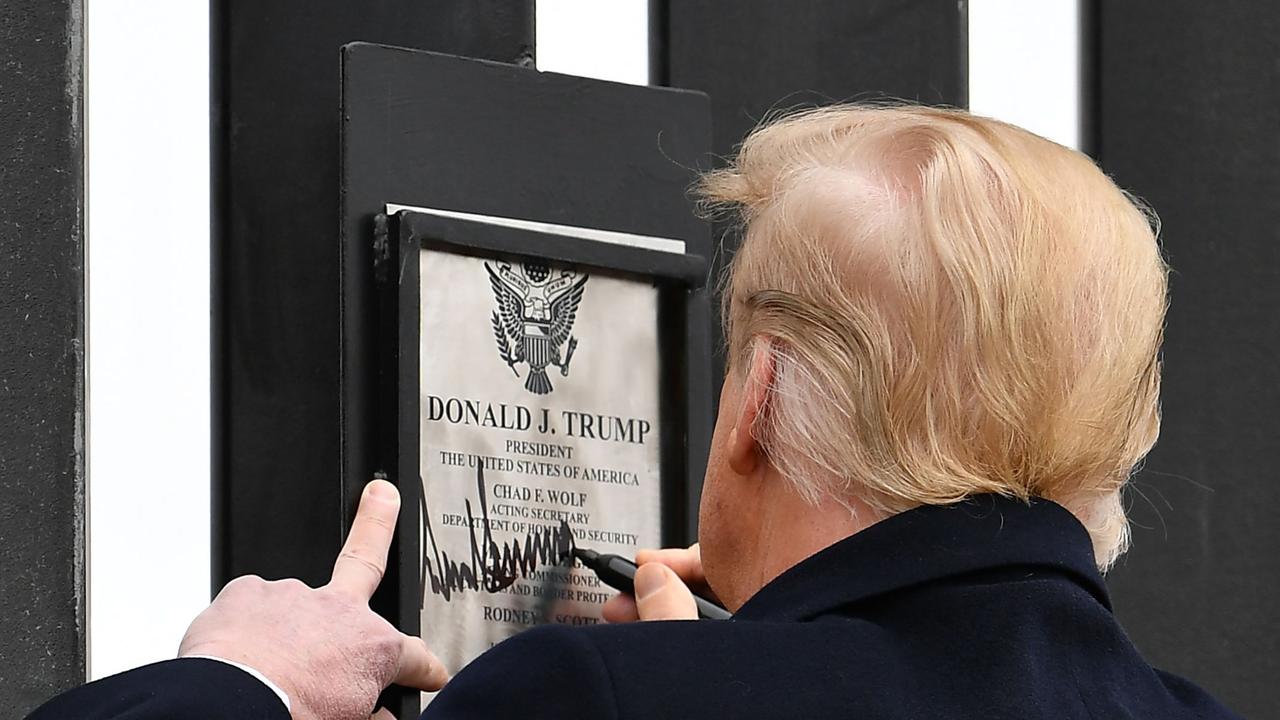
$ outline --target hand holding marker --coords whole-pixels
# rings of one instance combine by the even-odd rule
[[[638,566],[632,561],[616,554],[602,554],[592,550],[574,547],[572,553],[584,566],[592,570],[607,585],[622,592],[634,595],[634,579]],[[732,617],[728,611],[713,602],[694,593],[693,597],[700,619],[726,620]]]

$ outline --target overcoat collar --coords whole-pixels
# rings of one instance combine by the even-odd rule
[[[993,495],[981,495],[951,506],[925,506],[896,514],[824,549],[781,574],[749,599],[734,617],[738,620],[800,620],[817,616],[835,608],[945,578],[992,569],[1015,567],[1048,569],[1065,576],[1089,591],[1106,609],[1111,609],[1108,593],[1095,564],[1090,537],[1079,521],[1066,509],[1050,501],[1037,499],[1029,503]]]

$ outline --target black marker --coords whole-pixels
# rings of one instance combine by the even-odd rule
[[[607,585],[619,591],[634,595],[634,579],[638,566],[632,561],[616,554],[602,554],[592,550],[574,547],[572,553],[584,566],[590,569]],[[699,617],[704,619],[725,620],[733,617],[728,611],[711,601],[694,594],[694,599]]]

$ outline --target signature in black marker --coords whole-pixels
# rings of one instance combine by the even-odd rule
[[[429,590],[449,601],[453,593],[466,590],[494,592],[502,591],[543,565],[561,563],[571,557],[574,544],[573,534],[567,523],[562,520],[559,526],[538,527],[526,534],[522,542],[519,538],[500,544],[494,539],[490,525],[483,467],[477,467],[477,486],[480,515],[478,524],[473,513],[471,499],[465,500],[466,518],[470,541],[469,559],[460,563],[440,549],[435,538],[425,494],[421,495],[425,537],[427,548],[422,557],[422,604]],[[481,532],[477,537],[477,524]]]

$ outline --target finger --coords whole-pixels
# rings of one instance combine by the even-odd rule
[[[642,565],[648,562],[659,562],[669,567],[688,585],[701,591],[708,589],[701,560],[699,544],[695,544],[687,548],[646,549],[638,551],[636,557],[636,563]]]
[[[354,596],[366,601],[372,596],[383,576],[400,506],[399,494],[394,486],[384,480],[376,480],[366,485],[345,544],[335,564],[329,587],[337,591]]]
[[[609,599],[602,607],[602,616],[609,623],[621,623],[634,622],[640,619],[638,608],[634,597],[627,593],[621,593]]]
[[[449,681],[449,673],[443,664],[427,647],[421,638],[404,635],[402,641],[399,667],[393,682],[402,686],[430,692],[438,690]]]
[[[370,720],[396,720],[395,716],[388,710],[384,708],[379,708],[370,718]]]
[[[642,565],[648,562],[659,562],[669,567],[686,582],[704,582],[705,578],[703,572],[699,545],[695,544],[687,548],[644,549],[637,552],[636,563]]]
[[[651,562],[640,567],[635,575],[636,602],[640,619],[645,621],[654,620],[697,619],[697,610],[693,595],[672,569],[661,563]]]

